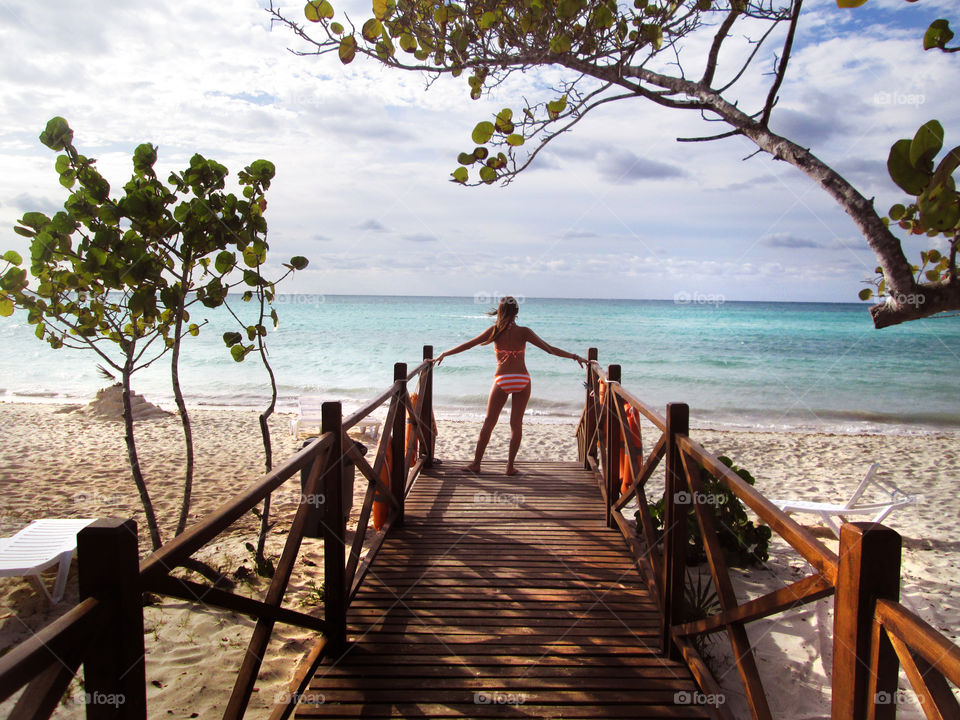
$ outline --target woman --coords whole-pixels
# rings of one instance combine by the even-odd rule
[[[438,366],[446,356],[460,353],[478,345],[487,345],[493,343],[497,361],[497,369],[489,396],[486,414],[477,443],[474,461],[466,469],[475,472],[480,472],[482,458],[492,432],[509,395],[513,396],[510,422],[511,434],[506,475],[514,475],[518,472],[514,464],[521,441],[523,416],[531,393],[531,380],[524,362],[525,346],[528,342],[551,354],[561,357],[575,359],[582,367],[585,362],[583,358],[550,345],[537,336],[530,328],[517,325],[518,303],[513,297],[503,297],[496,311],[496,323],[478,336],[456,347],[441,353],[434,361]]]

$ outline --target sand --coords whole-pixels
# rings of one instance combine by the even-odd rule
[[[960,539],[956,534],[960,505],[956,486],[960,473],[960,434],[842,435],[737,432],[694,430],[692,436],[714,452],[728,455],[757,477],[757,488],[771,497],[844,500],[872,462],[880,462],[880,477],[923,497],[917,507],[895,512],[886,522],[904,536],[902,596],[904,604],[956,642],[960,619]],[[0,535],[8,536],[37,517],[134,517],[140,525],[141,552],[150,550],[141,508],[129,474],[121,422],[70,406],[0,403],[4,440],[0,453]],[[254,624],[247,617],[160,597],[145,610],[148,700],[151,717],[205,717],[221,713]],[[829,718],[830,639],[832,624],[832,599],[748,626],[771,702],[779,718]],[[196,410],[192,413],[198,458],[191,521],[203,516],[264,472],[256,412]],[[167,540],[172,533],[181,495],[182,438],[176,416],[159,416],[137,423],[142,466]],[[75,563],[63,602],[48,608],[30,584],[21,578],[0,578],[0,654],[64,612],[78,599]],[[261,597],[267,582],[255,575],[246,543],[255,541],[258,520],[251,513],[195,556],[238,580],[238,591]],[[312,639],[310,633],[279,625],[268,650],[251,710],[271,708]],[[774,543],[766,566],[734,572],[739,597],[763,594],[809,573],[805,561],[781,542]],[[520,459],[576,460],[573,421],[569,424],[527,424]],[[316,577],[323,573],[320,541],[306,540],[284,604],[305,612],[321,614]],[[472,458],[478,424],[440,420],[437,456],[448,460]],[[279,556],[300,490],[290,483],[275,495],[273,516],[278,521],[268,543],[268,556]],[[724,642],[713,644],[709,650],[731,707],[739,716],[743,697]],[[285,458],[299,447],[290,430],[291,415],[275,415],[272,423],[275,458]],[[508,430],[502,422],[491,441],[484,469],[495,471],[503,468]],[[82,689],[76,680],[54,717],[83,717]],[[908,691],[898,717],[922,717]],[[356,483],[357,509],[366,483]],[[0,705],[0,717],[9,713],[10,701]],[[811,516],[798,516],[806,524],[818,526]]]

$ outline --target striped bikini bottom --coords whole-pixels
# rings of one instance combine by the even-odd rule
[[[504,392],[510,394],[522,391],[530,386],[531,380],[529,375],[525,374],[502,374],[494,377],[494,384]]]

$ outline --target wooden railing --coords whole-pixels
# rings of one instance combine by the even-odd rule
[[[131,520],[99,520],[77,535],[81,603],[0,658],[0,703],[23,689],[9,718],[49,718],[82,664],[87,718],[147,718],[143,633],[143,592],[152,592],[244,614],[257,619],[223,718],[241,718],[246,711],[274,625],[278,622],[313,630],[321,635],[296,669],[294,677],[270,717],[278,720],[289,716],[323,657],[343,650],[346,642],[346,611],[389,530],[403,522],[404,500],[423,467],[432,465],[435,439],[433,430],[431,346],[423,346],[423,362],[410,373],[404,363],[395,364],[393,383],[386,391],[345,419],[337,402],[323,404],[321,436],[199,522],[140,562],[136,524]],[[190,561],[191,556],[304,469],[308,475],[281,555],[263,600],[257,600],[170,574]],[[281,606],[304,536],[324,538],[324,618],[320,618]],[[352,546],[345,548],[346,525],[341,496],[345,473],[353,480],[352,464],[368,481]],[[371,466],[345,433],[387,403],[385,427]],[[381,530],[362,556],[374,500],[388,504],[389,513]],[[415,408],[406,387],[416,377],[419,401]],[[407,424],[419,442],[406,443]]]
[[[773,718],[746,628],[747,624],[828,596],[834,595],[832,714],[833,720],[893,719],[902,698],[897,688],[900,664],[927,718],[960,718],[960,707],[950,686],[960,687],[960,649],[899,603],[901,536],[883,525],[871,523],[844,523],[836,554],[713,455],[689,438],[689,410],[685,404],[668,404],[662,415],[621,387],[620,366],[610,365],[605,373],[597,362],[597,350],[589,349],[585,404],[578,428],[579,457],[585,468],[594,470],[606,504],[607,526],[620,529],[661,609],[661,644],[665,655],[686,662],[707,698],[725,696],[693,640],[699,636],[725,631],[752,718]],[[739,601],[720,545],[713,512],[704,491],[704,477],[714,477],[812,566],[813,574],[760,597]],[[692,510],[701,533],[709,571],[721,610],[700,620],[687,617],[684,601],[688,516]],[[644,487],[664,460],[663,531],[656,528]],[[646,455],[628,416],[634,410],[660,433]],[[621,513],[635,499],[639,518],[636,530]],[[732,711],[723,703],[708,705],[715,717],[732,718]],[[627,473],[625,493],[620,491]]]

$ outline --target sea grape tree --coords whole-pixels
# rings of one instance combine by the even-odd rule
[[[806,148],[770,129],[770,122],[790,59],[804,0],[636,0],[632,3],[598,0],[373,0],[369,18],[339,17],[331,0],[308,0],[302,13],[308,24],[286,16],[271,3],[269,13],[309,45],[300,55],[334,53],[346,65],[362,54],[394,69],[465,77],[470,98],[477,99],[513,74],[547,66],[565,71],[564,79],[542,96],[479,119],[471,132],[472,145],[459,154],[452,180],[464,184],[508,183],[527,167],[542,149],[579,123],[593,110],[609,103],[633,100],[696,113],[724,128],[706,137],[681,139],[692,142],[742,137],[754,144],[758,152],[794,166],[825,190],[851,217],[879,260],[888,292],[885,301],[870,309],[877,328],[960,307],[960,284],[954,279],[918,280],[897,238],[868,200],[851,183]],[[944,21],[928,32],[930,46],[945,49],[952,36]],[[740,86],[765,81],[763,98],[748,109]],[[741,58],[737,65],[721,67],[721,58]],[[901,302],[907,297],[923,297],[921,304]],[[840,4],[856,4],[856,0],[840,0]]]
[[[171,174],[168,183],[161,182],[154,170],[158,150],[150,144],[140,144],[133,153],[133,173],[119,197],[111,199],[109,182],[96,170],[96,161],[80,154],[73,144],[73,132],[63,118],[52,118],[40,138],[44,145],[61,153],[55,162],[61,185],[71,190],[62,210],[50,217],[38,212],[25,213],[14,230],[30,240],[29,276],[18,253],[9,250],[3,257],[7,264],[0,282],[0,312],[11,314],[15,305],[25,310],[28,322],[36,326],[36,335],[55,349],[66,347],[92,350],[121,376],[126,447],[134,481],[140,494],[153,547],[163,544],[160,529],[138,459],[130,398],[132,374],[171,352],[171,378],[184,432],[187,455],[183,500],[176,532],[183,530],[189,510],[193,468],[193,446],[189,418],[180,388],[178,368],[181,341],[200,332],[201,323],[191,322],[190,308],[198,303],[213,309],[225,303],[231,286],[244,281],[232,278],[233,265],[223,262],[222,253],[256,254],[259,259],[267,252],[263,194],[275,172],[272,163],[260,160],[245,169],[240,177],[244,198],[224,192],[226,167],[196,154],[185,171]],[[293,259],[290,264],[304,265],[303,259]]]

